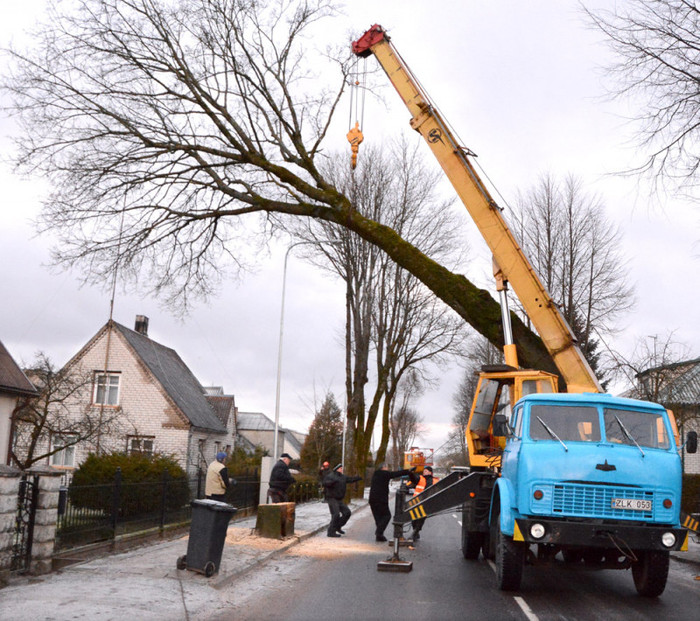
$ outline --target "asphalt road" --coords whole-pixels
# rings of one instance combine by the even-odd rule
[[[374,542],[372,517],[367,509],[353,516],[342,539],[327,538],[324,534],[312,538],[291,549],[282,557],[230,585],[229,601],[236,602],[229,611],[214,618],[240,621],[277,620],[357,620],[425,619],[442,620],[454,619],[605,620],[649,619],[654,621],[697,618],[700,601],[700,585],[692,568],[673,560],[666,592],[658,599],[641,598],[636,593],[630,571],[595,571],[565,566],[561,561],[545,567],[526,567],[521,591],[514,593],[497,591],[493,564],[485,560],[465,561],[460,553],[460,527],[457,515],[449,514],[429,519],[415,548],[401,551],[401,557],[414,563],[411,573],[391,573],[377,571],[377,563],[392,556],[390,546]]]

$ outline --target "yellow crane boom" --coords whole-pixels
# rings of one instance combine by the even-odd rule
[[[534,270],[501,214],[501,210],[490,195],[470,161],[468,151],[459,145],[448,126],[399,55],[382,27],[376,24],[353,44],[353,52],[360,57],[374,55],[401,97],[412,116],[410,126],[422,135],[449,179],[490,249],[495,261],[503,276],[511,285],[565,381],[569,392],[602,392],[601,386],[580,350],[571,329]]]

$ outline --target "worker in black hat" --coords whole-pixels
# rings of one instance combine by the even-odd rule
[[[387,541],[384,532],[391,519],[391,512],[389,508],[389,484],[392,479],[404,476],[411,476],[416,469],[405,469],[394,471],[389,471],[387,463],[379,463],[371,479],[369,498],[369,503],[375,522],[375,535],[376,541],[381,542]]]
[[[271,471],[268,495],[271,503],[279,503],[288,501],[287,491],[290,485],[296,481],[290,472],[289,468],[292,458],[288,453],[282,453],[280,458]]]
[[[346,533],[341,529],[347,522],[351,515],[351,511],[348,506],[344,503],[344,498],[346,493],[347,483],[352,483],[362,480],[360,476],[349,477],[343,474],[343,467],[342,463],[335,466],[332,471],[327,474],[323,483],[331,517],[331,520],[327,532],[327,537],[337,537]]]

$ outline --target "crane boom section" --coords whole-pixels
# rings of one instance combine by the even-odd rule
[[[447,124],[432,104],[380,26],[374,26],[364,36],[353,44],[353,51],[360,56],[374,55],[396,89],[412,116],[410,125],[421,134],[437,159],[490,249],[496,262],[511,285],[565,381],[569,392],[602,392],[601,386],[580,350],[571,329],[534,270],[504,219],[498,206],[492,198],[476,172],[465,151],[457,142]]]

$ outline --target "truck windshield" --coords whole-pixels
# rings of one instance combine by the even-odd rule
[[[545,405],[535,404],[531,406],[529,432],[530,438],[534,440],[566,441],[579,442],[598,442],[601,438],[598,410],[594,407],[566,405]],[[547,427],[558,437],[553,438]]]
[[[604,409],[605,435],[608,442],[632,445],[637,444],[642,447],[668,449],[670,445],[663,416],[659,413],[608,408]]]

